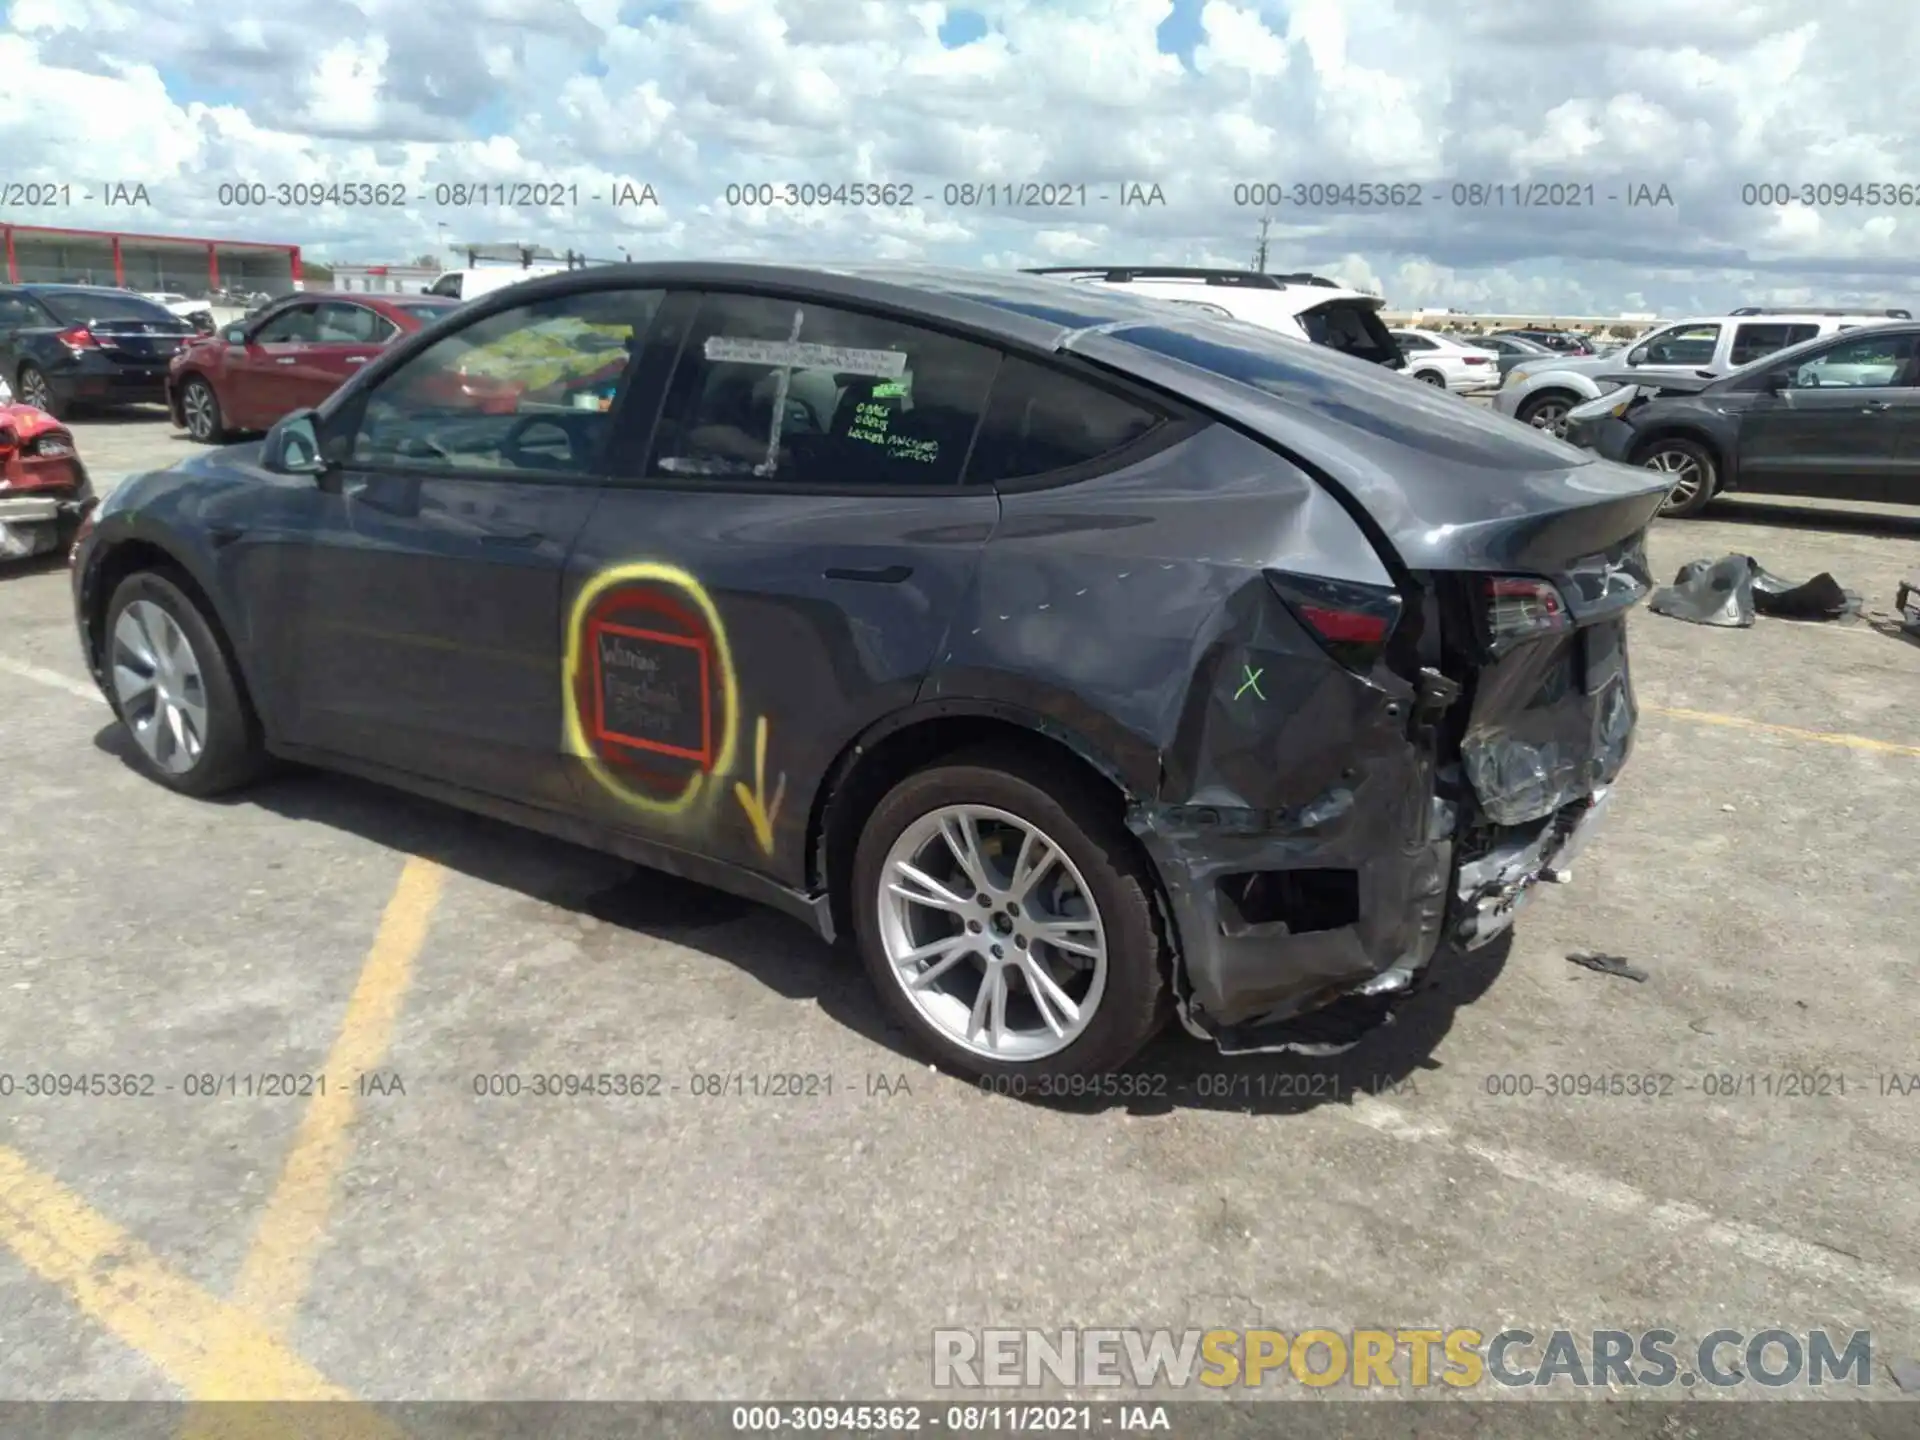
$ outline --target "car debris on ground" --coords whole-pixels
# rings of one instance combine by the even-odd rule
[[[1768,572],[1751,556],[1730,554],[1717,561],[1693,560],[1680,567],[1671,586],[1656,591],[1648,602],[1651,612],[1694,623],[1730,628],[1751,627],[1757,614],[1800,620],[1832,620],[1855,614],[1861,609],[1862,596],[1842,588],[1831,574],[1823,571],[1805,582],[1793,582]]]
[[[1907,575],[1899,584],[1896,594],[1895,608],[1903,630],[1908,634],[1920,639],[1920,570]]]
[[[1623,957],[1599,952],[1575,951],[1567,954],[1566,959],[1573,964],[1601,973],[1616,976],[1638,982],[1645,982],[1649,977],[1647,972],[1633,965]]]

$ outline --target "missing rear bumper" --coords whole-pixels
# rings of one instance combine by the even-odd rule
[[[1572,878],[1572,865],[1603,821],[1613,792],[1609,786],[1593,793],[1581,804],[1570,806],[1525,832],[1504,832],[1488,851],[1461,864],[1455,886],[1456,918],[1452,938],[1463,950],[1479,949],[1509,929],[1537,883],[1565,883]]]

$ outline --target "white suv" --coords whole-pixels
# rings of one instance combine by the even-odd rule
[[[1531,425],[1564,436],[1568,410],[1619,387],[1599,382],[1600,375],[1632,373],[1653,384],[1664,378],[1715,378],[1789,345],[1856,327],[1912,318],[1904,308],[1865,313],[1825,309],[1741,307],[1723,316],[1698,317],[1655,328],[1625,352],[1583,357],[1554,356],[1525,361],[1509,370],[1493,399],[1493,409]]]
[[[1303,274],[1281,275],[1252,271],[1186,267],[1078,266],[1031,269],[1024,273],[1064,277],[1071,283],[1096,284],[1144,297],[1183,304],[1265,328],[1292,338],[1326,346],[1397,370],[1405,367],[1405,358],[1380,317],[1384,299],[1340,286],[1328,278]]]

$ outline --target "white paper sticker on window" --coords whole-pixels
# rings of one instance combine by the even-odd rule
[[[908,356],[903,352],[851,348],[804,342],[760,340],[715,336],[706,339],[703,355],[708,361],[800,369],[820,369],[886,380],[898,380],[905,371]]]

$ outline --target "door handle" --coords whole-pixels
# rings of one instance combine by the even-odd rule
[[[913,572],[911,567],[899,565],[868,569],[833,567],[823,572],[828,579],[888,584],[898,584],[908,579]]]
[[[297,363],[297,357],[276,357],[276,363],[282,365],[292,365]]]
[[[532,531],[495,531],[485,533],[480,537],[482,545],[500,548],[532,548],[538,546],[545,538],[544,533]]]
[[[345,363],[350,365],[365,364],[369,357],[365,356],[349,356],[345,358]]]
[[[1868,401],[1863,404],[1862,409],[1864,413],[1884,412],[1891,408],[1890,402],[1878,401]]]

